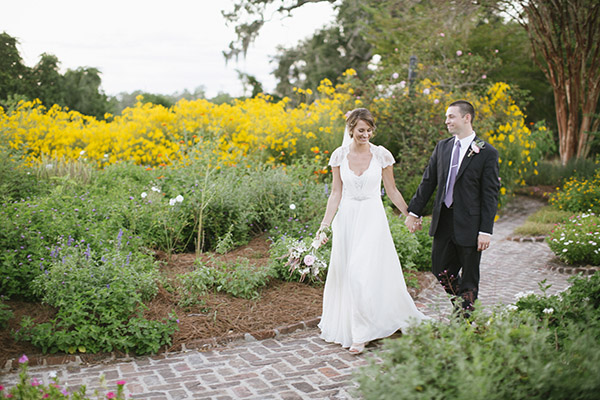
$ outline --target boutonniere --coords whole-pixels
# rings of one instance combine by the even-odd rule
[[[485,143],[484,141],[480,139],[475,139],[471,144],[469,152],[467,156],[467,157],[471,157],[474,153],[477,154],[485,147]]]

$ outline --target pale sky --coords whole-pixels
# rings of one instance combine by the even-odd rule
[[[32,68],[39,60],[39,55],[45,52],[56,55],[61,63],[61,72],[79,67],[96,67],[101,71],[102,88],[107,95],[140,90],[152,93],[171,94],[187,89],[192,93],[197,86],[204,86],[209,99],[221,91],[237,96],[243,94],[236,69],[257,77],[267,92],[273,90],[276,83],[270,72],[277,66],[268,60],[273,56],[277,45],[291,46],[334,20],[333,6],[325,3],[309,4],[297,9],[291,18],[273,17],[262,30],[258,39],[249,50],[247,58],[226,65],[222,53],[234,37],[234,28],[226,25],[221,13],[222,9],[230,10],[233,0],[108,0],[98,1],[74,0],[0,0],[0,32],[4,31],[19,41],[18,49],[26,65]]]

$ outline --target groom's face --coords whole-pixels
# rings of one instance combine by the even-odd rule
[[[453,135],[458,135],[468,129],[468,120],[469,116],[470,115],[466,114],[462,117],[459,106],[452,106],[447,108],[445,123],[449,132]]]

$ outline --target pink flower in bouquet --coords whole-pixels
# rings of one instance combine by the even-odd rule
[[[316,259],[314,255],[309,254],[304,257],[304,264],[308,266],[312,266],[314,263]]]

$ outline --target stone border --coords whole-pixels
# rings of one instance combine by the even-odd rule
[[[85,355],[67,355],[69,354],[33,356],[29,357],[28,366],[44,366],[61,365],[74,366],[104,364],[121,361],[128,361],[138,357],[149,357],[153,359],[165,359],[170,352],[179,352],[192,350],[205,351],[224,346],[230,343],[241,341],[251,342],[273,338],[278,338],[282,335],[289,334],[299,330],[311,329],[316,327],[320,321],[320,316],[309,320],[278,327],[271,329],[260,330],[248,333],[242,333],[226,336],[203,339],[177,345],[153,355],[137,356],[132,356],[127,353],[116,352]],[[19,363],[17,358],[13,358],[7,360],[4,366],[0,367],[0,371],[6,372],[19,369]]]
[[[511,236],[507,236],[506,240],[518,242],[542,242],[545,240],[546,236],[535,236],[531,237]]]
[[[132,356],[127,353],[117,352],[79,355],[70,355],[66,354],[33,356],[29,357],[28,366],[37,366],[67,365],[72,367],[86,365],[106,364],[123,361],[130,361],[137,357],[148,357],[154,359],[165,359],[170,352],[183,352],[192,350],[205,351],[225,346],[230,343],[243,341],[251,342],[274,338],[279,338],[283,335],[289,334],[299,330],[311,329],[317,327],[320,320],[320,316],[311,319],[271,329],[267,329],[246,333],[241,333],[225,336],[197,340],[177,345],[153,355],[137,356]],[[18,358],[7,359],[5,364],[0,367],[0,372],[16,371],[19,367]],[[418,292],[408,289],[415,302],[422,291],[432,286],[437,281],[433,275]]]
[[[567,274],[571,275],[575,275],[580,273],[584,275],[589,275],[589,276],[593,275],[600,270],[600,266],[594,266],[590,265],[582,266],[571,266],[566,264],[552,263],[544,266],[548,269],[555,272]]]

